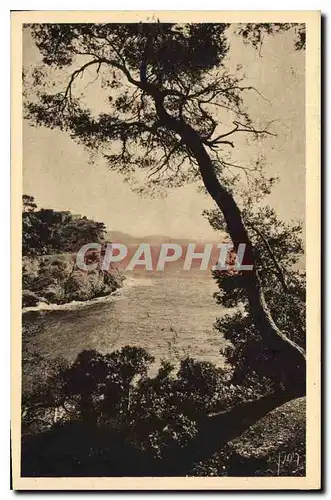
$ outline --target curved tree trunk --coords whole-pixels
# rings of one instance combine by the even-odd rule
[[[153,96],[158,114],[162,123],[168,128],[178,134],[183,142],[193,154],[199,166],[200,173],[205,187],[223,214],[226,222],[228,231],[235,248],[240,244],[246,244],[245,255],[248,262],[253,265],[253,271],[246,271],[244,283],[251,314],[255,325],[266,345],[283,368],[283,385],[292,393],[299,397],[305,394],[305,378],[306,363],[304,350],[280,331],[273,319],[266,303],[263,291],[255,264],[253,247],[242,219],[241,212],[232,195],[220,183],[215,172],[212,162],[198,133],[188,124],[169,115],[164,106],[162,97],[154,92]]]
[[[198,426],[198,434],[183,451],[176,449],[176,462],[174,465],[174,474],[175,472],[175,467],[180,468],[182,474],[186,474],[191,469],[192,464],[207,460],[211,456],[221,450],[225,444],[240,436],[244,431],[264,417],[268,413],[279,406],[293,398],[290,394],[284,392],[276,395],[269,395],[254,401],[245,403],[229,410],[212,415],[201,420]]]
[[[213,453],[221,449],[222,444],[226,443],[240,436],[246,430],[261,419],[269,412],[287,402],[297,397],[290,391],[284,391],[265,396],[259,399],[243,403],[229,410],[210,415],[199,423],[199,432],[192,444],[192,452],[199,456],[199,461],[208,457]]]
[[[168,450],[169,457],[167,463],[169,475],[186,475],[190,473],[193,464],[206,460],[214,454],[225,448],[223,446],[238,437],[272,410],[297,397],[290,391],[278,391],[280,392],[265,396],[257,400],[246,402],[234,407],[229,410],[209,415],[198,421],[198,434],[183,448],[177,445]]]
[[[245,243],[246,247],[245,254],[248,262],[253,264],[253,270],[245,272],[244,286],[246,291],[252,317],[259,332],[266,344],[273,353],[275,357],[284,367],[284,382],[288,388],[298,387],[298,396],[305,393],[305,351],[280,331],[273,319],[266,303],[263,291],[256,268],[252,244],[241,217],[241,213],[233,197],[220,184],[215,173],[212,163],[203,145],[196,142],[192,149],[198,162],[202,179],[206,188],[224,215],[229,233],[233,243],[237,249],[240,243]]]

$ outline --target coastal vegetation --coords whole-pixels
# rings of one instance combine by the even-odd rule
[[[125,180],[134,181],[137,168],[148,176],[143,186],[135,186],[140,193],[198,182],[214,201],[216,209],[205,213],[213,227],[227,237],[236,250],[241,243],[246,245],[246,263],[254,267],[248,272],[213,272],[219,291],[214,298],[230,312],[216,323],[216,328],[227,341],[224,370],[186,356],[177,368],[164,359],[155,376],[148,372],[154,360],[146,350],[131,345],[105,355],[95,351],[82,351],[73,363],[45,361],[45,376],[22,396],[22,474],[28,476],[244,475],[305,475],[305,421],[304,398],[306,391],[305,326],[305,276],[299,265],[303,252],[300,224],[284,224],[263,201],[277,180],[265,174],[262,159],[248,160],[245,166],[231,160],[229,151],[234,151],[237,137],[244,135],[258,141],[274,135],[269,125],[255,126],[245,105],[245,94],[259,91],[247,84],[239,69],[233,74],[227,69],[226,60],[230,41],[228,24],[173,24],[154,22],[134,24],[55,24],[31,25],[30,30],[43,59],[42,66],[26,77],[36,94],[25,105],[26,116],[33,124],[63,130],[95,155],[104,155],[111,168],[124,175]],[[237,26],[236,36],[258,48],[266,36],[276,36],[283,31],[291,31],[296,51],[304,49],[304,26],[268,23]],[[87,98],[75,94],[75,86],[88,68],[96,73],[92,83],[105,93],[105,105],[100,112],[89,107]],[[54,231],[49,244],[56,250],[58,243]],[[51,77],[64,71],[66,78],[55,80]],[[28,249],[33,240],[27,225]],[[283,453],[296,459],[284,463]],[[43,224],[37,221],[43,234]]]
[[[294,399],[284,384],[283,366],[278,364],[262,343],[249,317],[245,295],[241,292],[240,273],[214,271],[214,277],[220,289],[214,299],[229,312],[215,323],[215,327],[228,343],[224,351],[225,363],[222,369],[207,361],[198,361],[189,356],[183,357],[177,366],[164,358],[155,375],[150,373],[156,359],[147,351],[137,346],[130,346],[105,354],[92,350],[82,351],[72,363],[60,358],[50,360],[29,352],[29,337],[40,334],[28,322],[23,329],[23,369],[22,470],[24,475],[40,476],[61,475],[199,475],[232,476],[305,475],[305,398]],[[272,299],[272,311],[278,321],[291,331],[294,339],[300,346],[305,347],[304,323],[305,291],[305,276],[299,264],[303,254],[300,225],[290,225],[279,221],[272,209],[260,211],[257,218],[255,248],[265,266],[261,271],[267,297]],[[212,211],[205,214],[215,229],[220,230],[218,212]],[[273,264],[274,254],[279,256],[278,264],[285,283],[280,282]],[[260,232],[274,245],[272,255],[259,236]]]
[[[22,246],[23,259],[22,264],[22,301],[23,307],[36,306],[41,303],[52,304],[62,304],[74,301],[84,301],[111,294],[121,286],[123,281],[123,276],[113,267],[105,271],[99,268],[95,270],[83,271],[76,265],[76,254],[82,245],[93,242],[106,244],[105,237],[106,229],[103,223],[93,221],[79,215],[75,216],[69,212],[61,212],[50,209],[38,209],[32,196],[23,195],[22,232],[23,237]],[[94,259],[94,255],[88,255],[88,259]]]

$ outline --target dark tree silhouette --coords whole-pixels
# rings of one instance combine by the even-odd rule
[[[27,116],[36,124],[63,130],[95,153],[104,154],[112,168],[124,174],[126,179],[133,179],[136,168],[147,172],[146,187],[175,186],[199,179],[220,210],[235,248],[240,244],[246,244],[246,261],[253,264],[253,270],[242,275],[241,286],[248,300],[250,315],[263,342],[273,354],[274,360],[284,366],[283,383],[292,397],[305,394],[305,353],[301,347],[277,326],[266,300],[252,241],[253,229],[246,224],[235,198],[235,179],[231,172],[239,166],[226,159],[239,133],[257,138],[271,134],[268,125],[255,128],[244,106],[245,93],[259,91],[250,86],[245,86],[242,78],[228,72],[224,63],[229,47],[228,24],[174,24],[154,22],[134,24],[53,24],[31,25],[30,29],[43,58],[42,66],[33,70],[37,93],[26,105]],[[74,91],[87,71],[94,72],[95,93],[104,90],[104,110],[98,114],[88,106],[88,97]],[[275,25],[248,25],[240,32],[246,40],[253,41],[264,32],[273,33],[280,30]],[[259,176],[261,171],[258,165],[246,174]],[[220,109],[225,114],[221,121],[216,114]],[[298,27],[284,25],[284,29],[297,29]],[[68,80],[63,84],[63,70]]]
[[[105,239],[106,227],[102,222],[98,222],[79,215],[74,216],[69,212],[56,211],[52,209],[37,208],[36,204],[33,197],[28,195],[23,195],[22,230],[23,235],[22,248],[23,255],[41,255],[49,253],[72,252],[78,251],[81,246],[87,243],[93,242],[104,243]]]

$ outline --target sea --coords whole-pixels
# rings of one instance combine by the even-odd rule
[[[123,287],[110,296],[85,302],[73,302],[62,305],[42,305],[23,309],[23,321],[34,325],[35,334],[28,339],[29,352],[36,352],[44,358],[63,358],[72,362],[82,350],[94,349],[102,353],[112,352],[126,345],[144,347],[155,357],[155,367],[162,359],[169,360],[176,364],[184,357],[189,356],[199,360],[211,361],[218,366],[222,366],[224,359],[222,353],[225,343],[220,332],[214,328],[215,320],[226,312],[216,302],[214,295],[218,288],[210,273],[196,272],[185,273],[147,272],[141,273],[129,273],[126,277]]]

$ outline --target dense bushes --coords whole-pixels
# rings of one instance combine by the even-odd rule
[[[275,210],[268,207],[262,207],[253,212],[243,209],[243,215],[246,225],[251,231],[251,238],[254,248],[257,270],[265,298],[273,319],[282,332],[299,346],[305,348],[306,337],[305,324],[306,296],[306,280],[304,268],[304,248],[302,238],[302,225],[282,222],[277,216]],[[257,396],[283,388],[293,390],[286,381],[292,379],[288,376],[295,367],[295,362],[281,351],[274,350],[263,339],[260,331],[256,328],[243,283],[246,271],[237,271],[231,268],[226,271],[215,271],[213,275],[220,290],[214,296],[220,306],[227,309],[227,313],[217,320],[215,327],[227,342],[225,356],[233,371],[233,383],[252,389]],[[205,212],[211,225],[217,230],[224,230],[224,222],[218,210]],[[305,388],[305,376],[303,372],[301,379],[295,381],[299,387]]]
[[[231,443],[216,446],[217,452],[201,459],[204,454],[195,445],[202,423],[212,411],[226,410],[252,398],[251,394],[237,386],[233,386],[226,372],[208,362],[200,362],[188,357],[182,360],[177,370],[167,361],[162,362],[155,376],[149,376],[149,370],[155,359],[142,348],[127,346],[120,350],[104,355],[94,351],[82,351],[71,365],[60,359],[55,370],[54,360],[48,368],[46,362],[43,371],[45,377],[30,391],[25,391],[23,399],[22,442],[22,474],[31,476],[78,475],[212,475],[263,474],[263,466],[267,470],[268,458],[259,459],[241,456]]]
[[[31,464],[35,462],[35,467],[44,467],[47,462],[51,469],[57,463],[50,456],[39,463],[39,453],[46,444],[50,454],[57,440],[63,435],[72,433],[70,440],[71,446],[75,435],[80,433],[82,428],[91,442],[103,435],[107,436],[91,453],[84,448],[84,452],[78,449],[66,450],[65,444],[61,453],[65,456],[71,455],[70,464],[82,452],[82,462],[96,461],[95,454],[110,454],[113,461],[115,453],[106,447],[122,441],[131,461],[132,456],[141,456],[134,466],[138,469],[143,456],[151,468],[151,472],[174,473],[174,469],[188,468],[188,457],[184,460],[186,447],[198,433],[198,420],[217,407],[227,405],[231,389],[222,370],[207,362],[197,362],[190,358],[183,359],[177,371],[170,363],[163,361],[154,377],[148,376],[148,369],[155,360],[144,349],[128,346],[105,356],[95,351],[82,351],[71,366],[59,360],[58,370],[54,372],[54,361],[51,367],[44,369],[45,380],[35,385],[32,392],[26,391],[23,401],[23,469],[32,474],[40,474],[40,470],[31,471]],[[114,470],[109,466],[106,475],[114,475]],[[42,454],[47,454],[47,450],[43,449]],[[72,475],[69,469],[66,475]]]
[[[22,450],[22,474],[29,476],[62,476],[216,475],[303,475],[305,467],[305,411],[301,400],[293,401],[293,407],[284,405],[285,401],[298,396],[286,383],[286,374],[291,370],[292,360],[276,356],[272,349],[263,342],[261,334],[255,327],[242,283],[242,274],[233,269],[222,273],[215,271],[214,276],[219,287],[215,298],[221,306],[228,308],[228,313],[217,321],[216,327],[227,341],[225,351],[226,369],[217,368],[210,362],[199,362],[189,357],[183,358],[177,368],[167,361],[162,361],[155,376],[150,376],[150,369],[155,359],[143,348],[127,346],[116,352],[105,354],[84,350],[70,366],[63,360],[49,361],[28,354],[24,346],[24,338],[35,333],[27,330],[23,336],[23,381],[27,387],[23,389]],[[247,224],[255,229],[253,240],[259,274],[273,317],[290,338],[303,347],[305,343],[305,276],[298,265],[303,252],[299,226],[290,226],[279,221],[272,210],[264,209],[255,216],[245,214]],[[40,258],[36,259],[27,258],[23,273],[23,288],[29,291],[28,301],[41,294],[43,299],[60,303],[70,300],[84,300],[107,293],[118,285],[113,276],[99,271],[80,274],[71,260]],[[278,468],[279,458],[283,453],[300,456],[300,466]],[[219,213],[209,212],[209,220],[219,230]],[[32,381],[36,365],[40,371],[37,383]],[[306,382],[303,376],[299,382],[303,388]],[[259,436],[263,436],[264,446],[259,441]]]

